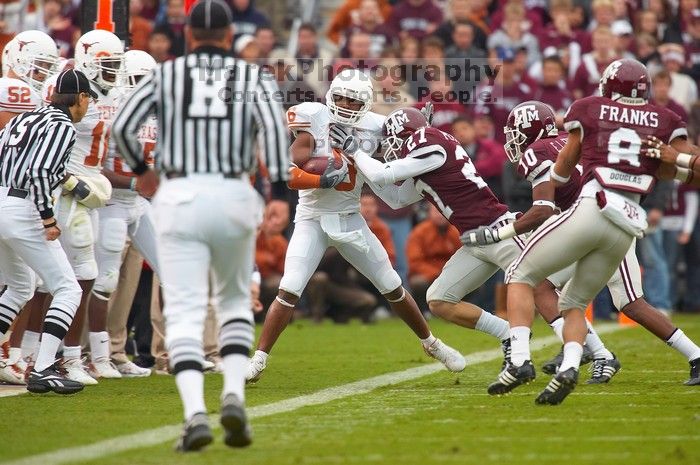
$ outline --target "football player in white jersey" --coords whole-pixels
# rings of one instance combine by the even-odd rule
[[[69,378],[87,385],[98,383],[85,371],[80,357],[81,353],[80,340],[87,311],[87,300],[98,272],[95,256],[95,243],[98,233],[98,216],[96,208],[103,206],[111,194],[111,184],[101,173],[108,149],[109,129],[121,97],[117,86],[121,79],[124,51],[122,41],[110,31],[94,30],[82,35],[75,45],[74,67],[86,75],[98,97],[89,107],[88,112],[80,123],[76,124],[76,141],[66,169],[75,179],[88,185],[93,202],[86,202],[68,190],[75,188],[65,184],[56,207],[56,216],[62,231],[60,241],[67,255],[83,291],[83,298],[65,340],[63,366]],[[101,340],[99,335],[106,324],[106,312],[96,312],[89,317],[91,345],[99,346]],[[44,98],[50,97],[56,78],[48,81],[44,87]]]
[[[45,79],[56,72],[58,56],[56,44],[51,37],[41,31],[29,30],[16,35],[4,48],[2,56],[3,76],[0,80],[0,129],[4,128],[8,121],[21,113],[33,110],[41,105],[41,98],[37,91]],[[3,352],[0,356],[0,380],[14,384],[24,384],[24,373],[27,367],[22,354],[22,341],[32,308],[27,304],[13,324],[13,329],[9,341],[3,345]],[[30,349],[34,353],[38,349],[39,333],[35,334],[36,345]],[[36,320],[41,325],[43,318],[40,314]]]
[[[115,152],[112,143],[103,171],[113,188],[112,197],[104,208],[99,209],[99,231],[97,236],[96,253],[98,274],[93,287],[88,309],[91,318],[93,314],[106,315],[111,294],[116,290],[124,250],[128,236],[136,248],[158,276],[159,272],[156,254],[155,234],[151,214],[151,204],[141,195],[136,176]],[[152,371],[140,367],[129,361],[114,366],[110,361],[110,340],[105,324],[104,328],[91,325],[91,335],[90,342],[91,354],[90,375],[98,378],[139,377],[149,376]],[[138,50],[132,50],[124,53],[124,87],[129,90],[133,89],[140,79],[156,67],[157,63],[148,53]],[[139,129],[139,140],[142,145],[147,163],[153,166],[153,156],[151,152],[155,145],[157,134],[157,119],[152,116]],[[128,312],[124,316],[123,325],[126,327]],[[127,90],[123,98],[128,99],[130,94]]]
[[[366,179],[344,160],[340,169],[333,161],[343,159],[341,152],[331,149],[329,138],[330,125],[337,124],[351,127],[363,146],[378,148],[384,116],[369,112],[373,98],[373,88],[369,77],[359,70],[345,69],[333,80],[326,96],[326,105],[313,102],[302,103],[289,109],[287,113],[288,125],[296,137],[290,148],[293,161],[289,187],[301,190],[295,220],[295,228],[287,250],[284,275],[281,281],[278,295],[269,308],[257,349],[251,360],[246,380],[254,382],[258,380],[266,366],[268,354],[292,317],[294,307],[328,247],[334,246],[345,259],[372,282],[375,287],[385,296],[394,312],[401,317],[420,339],[426,353],[439,360],[451,371],[462,371],[467,364],[461,354],[434,337],[411,295],[403,288],[400,277],[392,267],[386,251],[360,215],[360,194]],[[303,171],[303,167],[311,157],[328,157],[328,164],[324,174],[316,175]]]

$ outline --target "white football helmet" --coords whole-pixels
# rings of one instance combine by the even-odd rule
[[[373,86],[370,77],[363,72],[357,69],[345,69],[334,78],[326,95],[326,104],[329,109],[331,120],[336,123],[347,125],[355,125],[370,109],[373,102]],[[335,101],[335,97],[347,97],[361,102],[362,106],[357,110],[348,109],[338,106]]]
[[[45,80],[56,72],[59,58],[58,47],[52,38],[43,32],[36,30],[28,30],[17,34],[11,41],[7,43],[3,51],[3,75],[7,76],[10,70],[20,79],[28,84],[36,91],[40,91]]]
[[[104,89],[110,89],[117,85],[123,73],[124,49],[122,42],[115,34],[104,30],[92,30],[82,35],[75,45],[74,68],[83,72],[88,79]]]
[[[150,73],[157,65],[155,59],[149,54],[140,50],[129,50],[124,55],[124,87],[131,89],[134,88],[142,77]]]

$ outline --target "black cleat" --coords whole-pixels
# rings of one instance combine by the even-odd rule
[[[64,376],[56,367],[56,365],[53,365],[41,371],[31,370],[27,380],[27,391],[34,393],[41,393],[54,392],[60,394],[71,394],[79,392],[85,388],[83,384],[79,382],[71,380]]]
[[[502,372],[511,362],[511,341],[509,338],[501,341],[501,348],[503,353]]]
[[[562,362],[563,358],[563,344],[561,348],[557,355],[542,365],[541,369],[545,374],[554,375],[557,373],[558,369]],[[592,351],[588,348],[587,344],[583,346],[583,351],[580,363],[581,366],[592,362],[594,358]]]
[[[252,431],[247,419],[245,409],[243,404],[235,394],[229,394],[225,396],[222,404],[220,421],[225,431],[224,441],[227,446],[238,448],[249,446],[252,442]]]
[[[180,438],[176,444],[176,451],[183,452],[197,451],[213,442],[213,436],[210,428],[207,413],[200,412],[193,415],[190,419],[185,422],[183,432]]]
[[[621,370],[621,364],[613,353],[613,359],[595,359],[589,370],[593,373],[591,377],[585,384],[600,384],[609,382],[612,377]]]
[[[497,381],[488,386],[487,392],[491,395],[502,395],[508,393],[520,385],[529,383],[535,379],[536,375],[534,366],[530,360],[526,360],[520,368],[510,364],[498,375]]]
[[[565,371],[559,373],[555,376],[552,379],[546,387],[538,396],[535,400],[536,404],[545,405],[543,404],[555,405],[559,404],[574,390],[578,380],[578,371],[573,368],[570,368]]]
[[[690,366],[690,377],[684,384],[688,386],[700,386],[700,358],[697,358],[689,362]]]

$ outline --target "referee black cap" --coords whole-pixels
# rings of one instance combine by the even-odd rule
[[[73,69],[69,69],[64,71],[58,76],[54,92],[58,94],[74,94],[87,93],[94,98],[98,98],[98,94],[92,90],[88,79],[81,71]]]
[[[192,28],[207,29],[221,29],[230,26],[232,19],[232,14],[229,6],[224,2],[220,0],[199,0],[193,7],[190,12],[188,19],[188,23]]]

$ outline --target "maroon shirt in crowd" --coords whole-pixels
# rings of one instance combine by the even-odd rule
[[[534,100],[540,101],[549,105],[554,109],[555,113],[560,113],[565,112],[569,108],[573,101],[573,95],[569,90],[556,85],[552,86],[547,86],[541,85],[534,88],[533,99]]]
[[[443,16],[442,10],[434,4],[432,0],[427,0],[421,5],[416,7],[412,5],[407,1],[403,0],[395,5],[389,18],[387,24],[397,35],[403,31],[407,31],[409,35],[419,40],[428,35],[428,29],[431,24],[439,25],[442,22]]]
[[[531,88],[522,82],[515,81],[510,85],[502,88],[498,83],[494,87],[486,86],[481,88],[481,92],[487,92],[494,96],[496,102],[490,103],[479,102],[474,109],[475,115],[489,115],[491,118],[495,127],[495,140],[501,144],[505,143],[505,135],[502,128],[505,127],[509,113],[517,105],[525,101],[532,100],[532,92]]]

